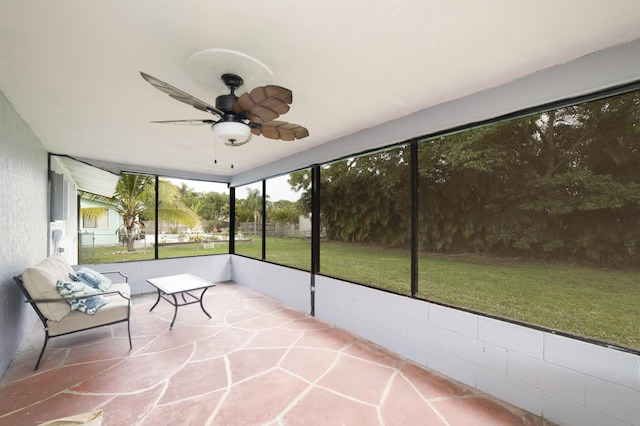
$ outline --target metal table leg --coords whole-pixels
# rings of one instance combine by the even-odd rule
[[[177,316],[178,308],[179,307],[175,293],[170,295],[173,297],[174,303],[174,313],[172,321],[170,325],[169,329],[172,329],[173,326]],[[182,297],[184,298],[184,294]]]
[[[161,297],[161,291],[158,289],[157,288],[158,294],[157,299],[153,306],[151,307],[149,311],[153,311],[153,310],[157,305],[158,304]]]
[[[200,297],[200,305],[203,312],[210,318],[212,318],[210,314],[206,311],[203,304],[203,300],[205,292],[207,291],[209,287],[205,287],[207,288],[204,288]]]

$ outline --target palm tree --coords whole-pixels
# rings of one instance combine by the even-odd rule
[[[133,174],[122,174],[117,184],[113,198],[116,203],[119,212],[123,219],[123,224],[118,231],[124,235],[128,252],[134,252],[134,239],[138,232],[141,225],[140,216],[145,214],[150,209],[148,208],[154,201],[155,197],[154,178],[149,176]]]
[[[257,223],[261,216],[262,208],[262,200],[261,191],[258,189],[247,188],[247,196],[245,204],[246,208],[253,212],[254,220],[254,235],[257,235]]]
[[[141,220],[155,218],[155,180],[151,176],[132,174],[122,174],[116,186],[114,196],[110,198],[87,193],[83,193],[84,198],[113,203],[123,219],[123,223],[119,231],[125,238],[128,252],[134,252],[134,240],[142,226]],[[178,222],[191,227],[195,226],[199,221],[198,215],[182,203],[179,198],[179,190],[176,186],[165,180],[158,180],[158,195],[159,199],[158,220]]]
[[[158,220],[173,222],[179,223],[188,227],[194,227],[200,224],[201,220],[197,212],[199,206],[188,205],[182,197],[180,189],[170,182],[160,179],[158,193],[159,201]],[[155,210],[154,205],[151,205],[149,209],[150,214],[154,214]]]

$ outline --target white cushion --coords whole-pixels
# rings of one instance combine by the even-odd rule
[[[37,305],[42,314],[48,319],[55,321],[61,321],[71,310],[69,304],[61,297],[56,288],[56,284],[60,277],[55,274],[57,268],[53,261],[45,259],[37,265],[26,269],[22,275],[24,286],[32,299],[41,299],[58,298],[61,302],[39,303]]]

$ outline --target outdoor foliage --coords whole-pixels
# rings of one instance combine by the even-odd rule
[[[640,92],[631,93],[550,111],[418,142],[419,189],[419,249],[424,252],[457,253],[475,253],[542,258],[561,258],[617,266],[639,266],[640,211]],[[386,247],[409,248],[410,198],[409,150],[406,146],[325,165],[321,173],[321,209],[323,229],[330,240],[373,244]],[[310,176],[302,172],[292,175],[290,184],[308,190],[303,200],[309,200]]]
[[[114,196],[106,197],[88,193],[82,193],[83,198],[105,202],[114,205],[123,220],[122,225],[118,231],[124,238],[128,252],[134,252],[134,242],[143,227],[143,220],[155,220],[155,199],[156,195],[155,188],[155,178],[147,175],[131,174],[124,173],[120,177],[116,186]],[[195,226],[199,220],[198,215],[182,201],[178,188],[166,180],[159,180],[158,185],[159,189],[158,216],[160,220],[172,221],[183,223],[187,226]],[[83,214],[90,215],[91,211],[83,208]]]
[[[408,146],[330,164],[322,168],[320,176],[321,180],[320,200],[322,225],[327,237],[332,240],[347,242],[358,242],[391,247],[408,247],[410,243],[409,223],[410,217],[410,151]],[[310,188],[311,180],[307,171],[292,173],[289,183],[296,189],[307,189],[300,200],[307,203],[306,210],[310,212]]]
[[[220,229],[229,222],[229,195],[213,191],[207,192],[198,192],[190,188],[184,182],[178,188],[180,201],[199,216],[202,228],[205,232],[209,232],[215,228]]]
[[[609,265],[638,265],[636,247],[640,238],[640,227],[637,218],[640,213],[640,132],[640,94],[634,93],[551,111],[424,142],[419,145],[420,186],[420,248],[429,251],[452,252],[471,252],[575,259]]]
[[[288,200],[281,200],[274,202],[268,202],[267,207],[267,217],[270,221],[283,224],[294,224],[298,223],[301,213],[298,209],[296,203]]]

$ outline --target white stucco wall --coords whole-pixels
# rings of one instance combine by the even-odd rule
[[[78,258],[78,237],[77,232],[78,228],[77,213],[78,209],[77,186],[73,181],[67,170],[63,166],[56,158],[51,158],[50,165],[51,170],[64,176],[64,183],[66,194],[65,200],[66,205],[65,207],[66,217],[49,223],[49,255],[56,254],[60,254],[64,256],[70,264],[76,263]],[[53,241],[53,231],[57,229],[62,230],[62,238],[58,241]]]
[[[48,183],[47,168],[47,153],[29,127],[19,116],[1,92],[0,95],[0,266],[0,376],[4,373],[27,332],[31,330],[37,318],[30,306],[23,303],[23,297],[13,279],[14,275],[20,275],[26,267],[36,263],[47,256],[47,225],[48,221],[47,196]]]

